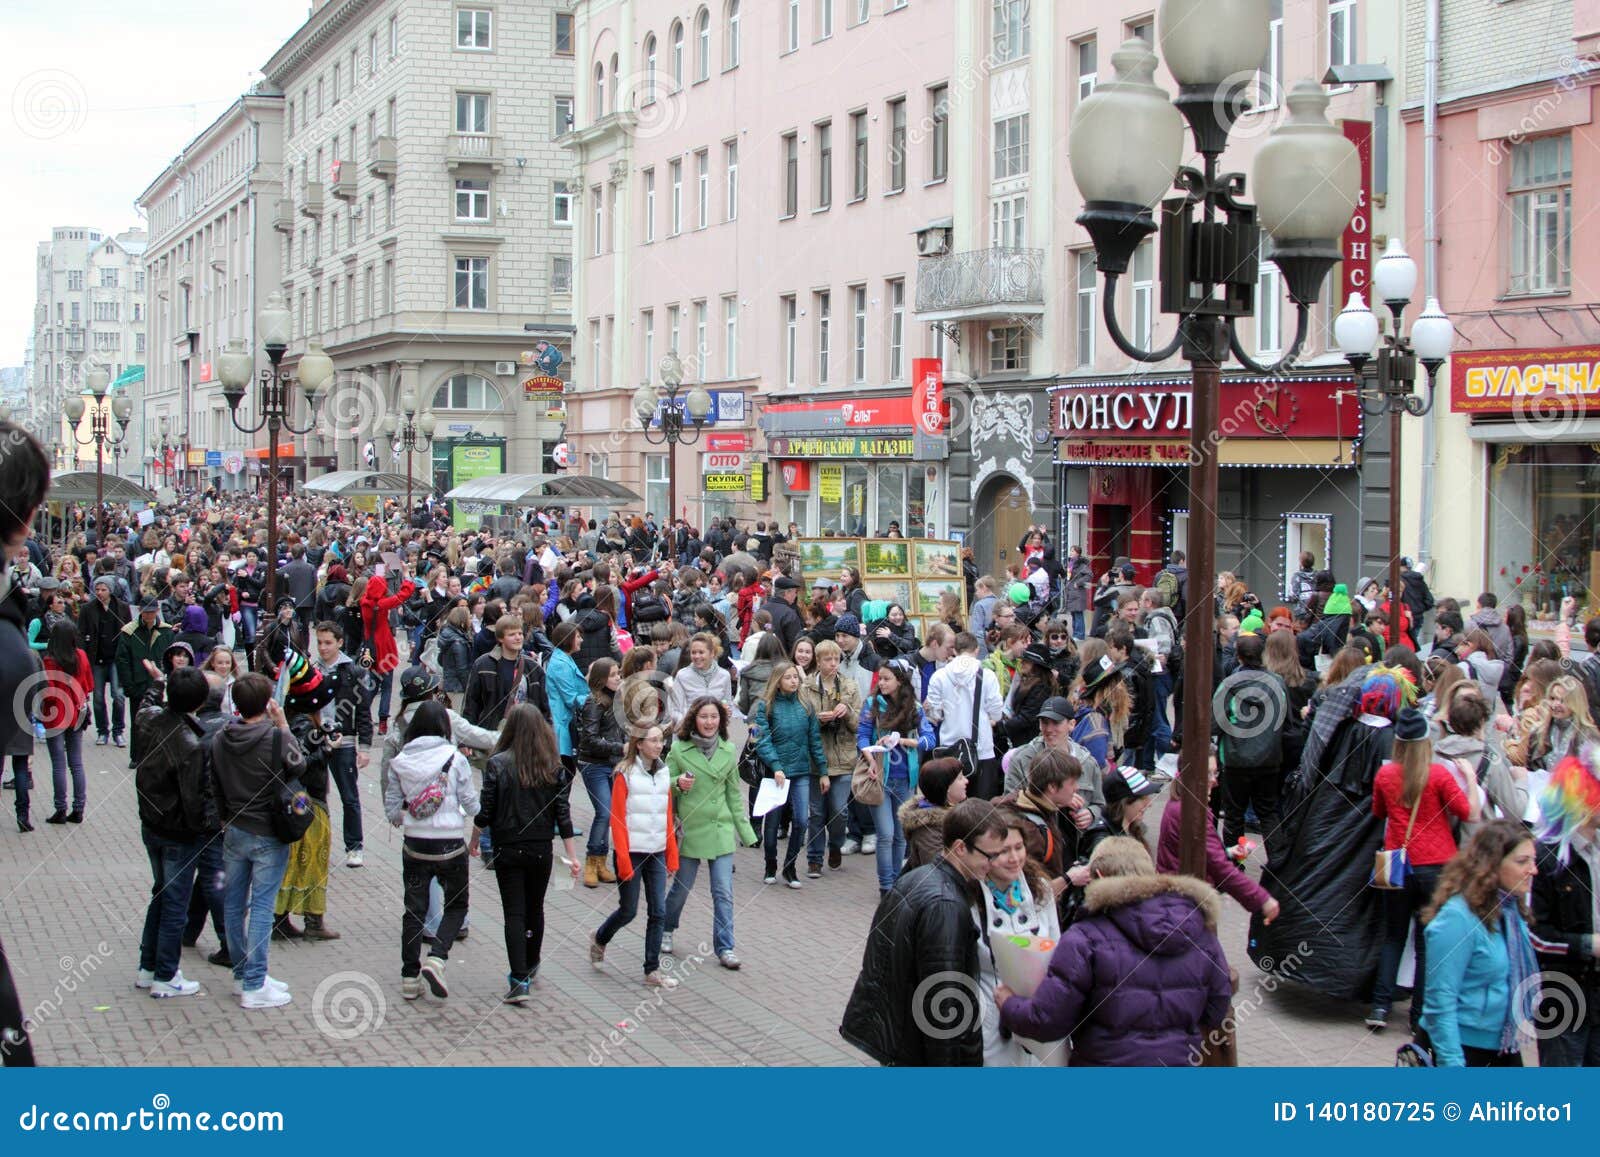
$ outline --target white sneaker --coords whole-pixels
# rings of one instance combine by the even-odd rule
[[[154,982],[154,974],[152,970],[138,969],[136,973],[135,985],[136,989],[147,990],[151,988]]]
[[[646,974],[643,982],[645,986],[666,989],[673,989],[679,986],[680,982],[677,978],[665,975],[659,971]]]
[[[265,985],[260,989],[244,992],[240,998],[242,1007],[247,1010],[257,1010],[279,1007],[289,1004],[292,999],[291,994],[285,989],[273,989]]]
[[[673,954],[673,934],[669,932],[663,932],[661,941],[660,952],[667,954]]]
[[[269,975],[265,980],[263,988],[286,992],[290,991],[287,984]],[[244,993],[243,981],[236,979],[232,982],[232,990],[234,995],[243,997]]]
[[[865,855],[871,855],[875,854],[877,846],[877,840],[876,835],[867,835],[863,837],[860,848],[860,854]]]
[[[170,981],[152,981],[149,992],[152,998],[164,998],[198,995],[201,986],[198,982],[186,980],[180,971],[176,971]]]
[[[346,868],[359,868],[364,866],[364,855],[362,849],[355,849],[346,853],[345,864]]]
[[[842,855],[858,854],[861,850],[861,846],[860,842],[853,838],[847,837],[841,846],[840,851]]]

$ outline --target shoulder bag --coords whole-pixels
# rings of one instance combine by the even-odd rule
[[[976,776],[978,765],[978,747],[977,740],[980,725],[979,716],[983,696],[984,670],[981,666],[976,674],[970,736],[937,748],[932,753],[933,758],[955,758],[961,763],[965,774],[970,779]]]
[[[1423,804],[1423,797],[1427,790],[1425,786],[1411,810],[1411,815],[1401,847],[1393,850],[1380,850],[1375,853],[1374,869],[1371,881],[1373,887],[1386,890],[1398,890],[1404,888],[1411,873],[1407,850],[1417,816]]]
[[[871,756],[864,751],[859,751],[851,775],[851,793],[856,801],[869,808],[878,806],[884,798],[884,791],[882,777]],[[874,736],[876,738],[878,713],[875,706],[873,710]]]

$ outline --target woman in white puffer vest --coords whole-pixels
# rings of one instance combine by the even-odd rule
[[[591,938],[590,959],[596,969],[603,968],[606,947],[617,932],[636,917],[641,887],[645,890],[647,921],[645,940],[644,983],[650,987],[675,988],[679,981],[659,971],[666,902],[668,875],[678,870],[678,852],[671,791],[671,775],[661,757],[665,742],[663,728],[655,725],[629,740],[612,780],[611,832],[619,887],[619,906]]]

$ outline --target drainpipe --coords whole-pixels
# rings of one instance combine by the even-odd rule
[[[1438,296],[1437,256],[1439,241],[1437,215],[1438,83],[1440,48],[1441,0],[1425,0],[1424,92],[1423,105],[1424,153],[1423,159],[1424,299]],[[1431,559],[1431,529],[1435,484],[1436,426],[1440,410],[1436,405],[1422,424],[1421,477],[1421,502],[1417,551],[1419,567],[1426,567]]]

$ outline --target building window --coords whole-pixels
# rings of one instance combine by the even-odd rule
[[[854,200],[860,200],[866,197],[868,186],[869,146],[867,114],[863,111],[851,114],[853,150],[853,163],[852,196]]]
[[[1027,194],[1018,194],[1010,197],[996,198],[991,202],[991,246],[998,248],[1023,248],[1026,244],[1026,220]]]
[[[483,134],[489,132],[489,93],[457,93],[455,103],[455,124],[457,133]]]
[[[797,385],[798,321],[797,301],[794,296],[788,295],[781,298],[781,307],[783,319],[783,335],[782,362],[784,369],[784,382],[787,387],[792,388]]]
[[[399,39],[399,27],[398,16],[391,16],[388,23],[388,51],[389,59],[393,60],[398,56],[400,44]]]
[[[819,210],[831,208],[832,188],[833,151],[831,133],[831,122],[823,122],[814,126],[816,145],[816,165],[817,173],[816,206]]]
[[[828,385],[830,377],[831,321],[831,292],[823,291],[815,294],[817,367],[817,384]]]
[[[1077,98],[1080,102],[1088,98],[1094,91],[1097,84],[1097,40],[1091,37],[1076,43],[1075,48]]]
[[[591,385],[596,388],[600,388],[601,380],[602,338],[601,322],[597,319],[592,319],[589,324],[590,329],[591,361]]]
[[[82,291],[84,284],[84,271],[80,270],[69,270],[67,274],[67,289],[71,292],[75,292]]]
[[[1269,13],[1269,42],[1267,51],[1256,77],[1254,104],[1256,110],[1275,109],[1280,101],[1284,43],[1283,18],[1283,0],[1270,0]]]
[[[1152,349],[1154,298],[1154,243],[1147,241],[1137,247],[1133,255],[1131,284],[1133,332],[1132,341],[1142,349]]]
[[[737,68],[740,62],[740,0],[725,0],[725,12],[724,16],[725,30],[725,69]]]
[[[655,229],[654,225],[655,211],[655,170],[651,168],[643,171],[643,230],[645,242],[649,243],[655,241]]]
[[[459,374],[451,377],[437,389],[430,407],[437,410],[454,410],[497,411],[502,408],[502,398],[497,388],[485,378],[471,374]]]
[[[590,194],[592,206],[592,256],[600,256],[603,252],[604,241],[603,226],[604,222],[603,199],[603,188],[599,185],[590,187]]]
[[[114,268],[101,269],[100,288],[109,288],[114,289],[119,287],[119,271]]]
[[[994,0],[992,7],[992,33],[993,55],[996,63],[1004,63],[1019,59],[1029,53],[1029,12],[1030,0]]]
[[[553,255],[551,267],[551,292],[555,294],[570,294],[572,287],[572,261],[570,256],[564,255]]]
[[[683,215],[682,160],[673,160],[669,167],[670,192],[669,215],[669,236],[675,236],[681,233]]]
[[[1571,137],[1567,133],[1522,142],[1512,145],[1509,188],[1510,240],[1508,293],[1514,295],[1560,292],[1571,288],[1572,185]]]
[[[861,383],[866,380],[867,312],[867,290],[863,285],[851,289],[852,312],[851,337],[852,364],[851,368],[852,382]]]
[[[648,512],[665,511],[669,508],[670,485],[668,469],[668,454],[652,454],[645,457],[645,507]]]
[[[796,216],[798,207],[798,135],[791,132],[783,134],[781,141],[781,147],[784,178],[784,201],[783,216],[786,218]]]
[[[484,257],[455,258],[454,285],[454,296],[455,308],[470,310],[488,310],[488,283],[489,261]]]
[[[331,85],[332,105],[336,107],[341,98],[341,70],[339,62],[335,62],[332,66],[331,73]]]
[[[710,351],[708,331],[708,303],[704,300],[694,301],[695,325],[695,357],[698,368],[698,376],[701,381],[705,380]]]
[[[697,82],[709,79],[710,57],[710,15],[708,9],[702,8],[696,16],[696,55],[695,78]]]
[[[888,381],[904,381],[905,307],[905,283],[903,279],[895,279],[888,282],[888,293],[890,320],[887,337]]]
[[[725,337],[725,357],[724,376],[730,380],[738,377],[738,304],[736,296],[723,297]]]
[[[1259,251],[1261,255],[1258,266],[1258,278],[1256,288],[1256,342],[1258,355],[1276,355],[1282,351],[1281,317],[1282,309],[1281,275],[1277,265],[1265,256],[1268,248],[1266,236],[1263,232]]]
[[[889,133],[887,158],[888,182],[886,193],[902,192],[905,188],[907,135],[906,102],[904,98],[898,98],[887,103]]]
[[[1027,327],[1020,325],[990,328],[989,333],[989,373],[1026,373],[1029,369],[1031,352]]]
[[[737,219],[738,213],[739,178],[739,155],[737,141],[729,141],[724,144],[725,154],[725,198],[726,220],[733,221]]]
[[[700,150],[695,154],[697,210],[697,228],[705,229],[709,224],[709,150]]]
[[[490,10],[462,8],[457,10],[456,45],[457,49],[464,49],[485,51],[491,49],[491,22],[492,14]]]
[[[1080,252],[1075,255],[1076,265],[1076,291],[1075,316],[1077,367],[1093,367],[1095,356],[1097,283],[1097,265],[1093,252]]]
[[[994,181],[1025,175],[1028,169],[1029,133],[1028,114],[1022,114],[994,122],[993,131]]]
[[[572,56],[574,52],[573,43],[574,21],[573,14],[569,12],[555,12],[554,16],[553,51],[555,55],[564,56]]]
[[[574,98],[569,95],[559,95],[554,98],[554,113],[552,131],[552,138],[558,137],[571,130],[574,124]]]
[[[1127,37],[1143,40],[1147,45],[1154,46],[1153,36],[1154,32],[1154,20],[1147,18],[1127,23],[1126,28]]]
[[[557,180],[552,183],[552,222],[557,225],[571,226],[573,222],[573,198],[568,181]]]
[[[785,27],[785,52],[794,52],[798,50],[800,41],[800,7],[799,0],[788,0]]]
[[[940,85],[929,90],[931,131],[930,148],[930,181],[940,181],[947,178],[949,163],[949,102],[947,86]]]
[[[455,217],[459,221],[485,222],[489,220],[489,181],[481,179],[459,179],[454,182],[455,192]]]
[[[609,111],[613,113],[618,112],[621,91],[620,78],[620,62],[618,54],[613,53],[610,59],[610,100]]]
[[[817,0],[817,39],[829,39],[833,35],[834,25],[834,0]]]
[[[656,36],[652,33],[646,37],[643,54],[645,78],[645,83],[642,104],[647,106],[654,103],[656,96],[656,78],[658,50]]]
[[[597,61],[593,68],[593,111],[592,120],[597,120],[605,115],[605,68],[602,62]]]
[[[684,77],[685,30],[682,21],[674,21],[671,27],[670,36],[671,52],[670,63],[672,79],[675,89],[682,88]]]
[[[1328,32],[1329,66],[1351,65],[1356,61],[1357,49],[1356,0],[1328,0]]]
[[[655,359],[654,353],[655,347],[654,314],[653,310],[643,310],[641,314],[641,348],[642,368],[641,381],[647,383],[651,380],[652,370]]]
[[[870,0],[847,0],[851,5],[852,16],[851,25],[856,26],[867,22],[870,15]]]

